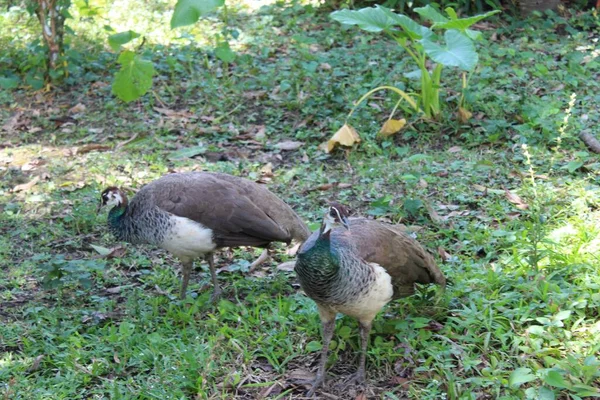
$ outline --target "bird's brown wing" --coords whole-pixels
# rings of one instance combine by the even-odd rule
[[[162,209],[175,215],[188,218],[200,223],[213,231],[214,239],[218,247],[231,247],[247,245],[252,246],[265,246],[274,241],[287,242],[291,240],[290,234],[261,209],[261,205],[253,201],[237,186],[208,173],[169,174],[143,188],[148,191],[156,205]]]
[[[361,218],[350,219],[350,228],[347,232],[344,228],[337,228],[332,236],[332,240],[343,242],[353,246],[358,256],[368,262],[373,262],[382,266],[390,274],[395,290],[394,296],[399,297],[411,294],[414,283],[434,283],[445,286],[445,277],[430,254],[414,239],[397,226]]]

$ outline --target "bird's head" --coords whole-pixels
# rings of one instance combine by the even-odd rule
[[[116,207],[120,207],[127,204],[127,197],[119,188],[115,187],[108,187],[101,193],[101,197],[100,202],[96,211],[99,212],[103,206]]]
[[[349,212],[347,207],[341,204],[336,202],[332,202],[329,207],[323,219],[322,230],[322,234],[325,234],[329,232],[333,229],[338,226],[343,226],[347,231],[349,228],[349,223],[348,218]]]

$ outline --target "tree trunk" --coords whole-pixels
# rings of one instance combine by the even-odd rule
[[[65,12],[70,4],[70,0],[36,0],[37,5],[35,11],[41,25],[43,38],[48,48],[47,67],[47,79],[49,76],[49,71],[57,69],[59,57],[63,49],[63,44],[65,17]]]

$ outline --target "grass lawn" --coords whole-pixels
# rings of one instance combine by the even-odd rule
[[[356,111],[350,120],[363,141],[352,149],[325,153],[323,145],[343,124],[353,102],[373,87],[390,84],[411,92],[419,85],[403,75],[414,69],[408,56],[385,37],[342,26],[328,18],[328,10],[294,2],[251,8],[235,3],[227,9],[226,22],[241,33],[231,44],[237,60],[225,64],[213,55],[214,37],[223,27],[224,16],[203,20],[195,27],[169,31],[170,2],[135,2],[136,14],[119,1],[105,19],[119,31],[136,27],[148,37],[140,52],[153,61],[157,72],[151,93],[128,105],[112,96],[110,83],[117,64],[106,43],[102,23],[75,15],[71,23],[69,74],[58,88],[34,90],[36,75],[26,73],[41,62],[39,49],[31,42],[37,27],[23,10],[0,11],[0,71],[19,71],[24,84],[0,91],[0,391],[2,399],[301,399],[308,388],[298,382],[314,376],[321,346],[320,324],[314,303],[301,292],[294,272],[276,267],[292,258],[276,245],[270,262],[249,273],[249,266],[261,250],[249,248],[219,251],[216,256],[224,297],[217,305],[208,304],[211,288],[207,265],[198,263],[190,281],[191,297],[178,301],[179,263],[166,252],[152,247],[117,243],[107,230],[105,213],[95,214],[101,190],[110,184],[125,188],[131,195],[144,184],[171,171],[207,170],[224,172],[261,181],[292,206],[314,231],[319,225],[326,203],[333,199],[348,204],[356,214],[407,225],[436,258],[450,282],[439,303],[434,301],[438,288],[422,287],[415,296],[391,303],[375,320],[367,361],[368,387],[344,390],[341,384],[357,367],[359,338],[356,321],[339,317],[330,358],[327,384],[318,392],[321,399],[580,399],[600,396],[600,161],[577,137],[583,130],[600,137],[600,19],[589,12],[514,20],[505,15],[480,24],[479,63],[465,95],[473,117],[463,124],[455,116],[462,83],[458,70],[444,69],[443,114],[438,122],[426,121],[399,109],[397,116],[409,119],[406,129],[386,139],[376,137],[398,98],[381,92]]]

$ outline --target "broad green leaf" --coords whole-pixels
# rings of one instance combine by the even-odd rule
[[[448,21],[449,19],[443,15],[433,7],[430,5],[423,7],[415,8],[414,11],[423,17],[432,21],[435,23],[440,23]]]
[[[570,317],[571,313],[571,310],[565,310],[558,312],[554,317],[554,319],[559,320],[564,320]]]
[[[349,326],[345,326],[345,325],[341,327],[338,332],[338,336],[343,339],[347,339],[350,337],[352,330]]]
[[[555,400],[556,397],[554,392],[550,389],[546,387],[543,386],[539,388],[537,400]]]
[[[312,341],[308,343],[307,342],[306,349],[309,352],[315,352],[321,350],[322,346],[322,344],[318,341]]]
[[[552,386],[560,388],[570,388],[571,386],[563,377],[558,371],[550,370],[547,374],[543,379],[545,383]]]
[[[394,20],[386,13],[384,8],[379,7],[377,8],[364,8],[356,11],[347,9],[333,12],[330,15],[331,18],[343,24],[350,25],[355,25],[364,30],[370,32],[380,32],[388,29],[394,25]]]
[[[537,379],[536,375],[531,374],[531,368],[516,368],[511,374],[509,378],[509,386],[514,387],[519,387],[521,384],[533,381]]]
[[[112,93],[125,102],[129,102],[138,99],[148,91],[152,85],[152,78],[155,72],[153,65],[150,61],[144,59],[131,51],[122,52],[117,61],[121,64],[121,68],[116,74],[112,86]]]
[[[179,27],[196,23],[199,18],[207,14],[224,5],[224,0],[178,0],[175,6],[174,12],[170,24],[172,29]]]
[[[236,56],[236,54],[232,51],[228,42],[226,41],[222,41],[224,42],[219,43],[215,50],[215,54],[221,61],[229,63],[235,60]]]
[[[393,25],[397,25],[401,27],[411,40],[427,39],[432,37],[433,33],[430,29],[426,27],[419,24],[410,18],[404,15],[395,13],[385,7],[377,6],[377,10],[381,10],[393,21]]]
[[[108,36],[108,42],[113,51],[120,51],[121,46],[140,36],[140,34],[130,30],[118,33]]]
[[[0,88],[5,89],[13,89],[17,87],[20,81],[16,78],[14,78],[0,77]]]
[[[101,256],[105,256],[111,253],[111,249],[101,246],[92,244],[90,244],[90,248],[91,247],[98,252]]]
[[[406,78],[413,79],[420,79],[422,73],[420,69],[419,69],[412,71],[403,73],[403,74]]]
[[[570,161],[566,166],[565,168],[571,173],[575,172],[576,171],[584,165],[585,164],[581,161]]]
[[[184,148],[171,152],[168,157],[171,160],[179,160],[187,158],[192,158],[198,155],[206,153],[206,147],[201,145],[192,147]]]
[[[473,70],[478,61],[478,56],[475,50],[475,46],[471,40],[457,30],[447,30],[444,35],[444,37],[447,45],[443,46],[425,39],[420,41],[426,53],[432,60],[445,66],[455,66],[468,71]]]
[[[442,22],[434,22],[433,28],[451,29],[455,29],[464,32],[471,26],[479,21],[484,19],[492,15],[496,14],[500,12],[500,10],[494,10],[487,13],[465,18],[457,19],[453,18],[449,20]]]

